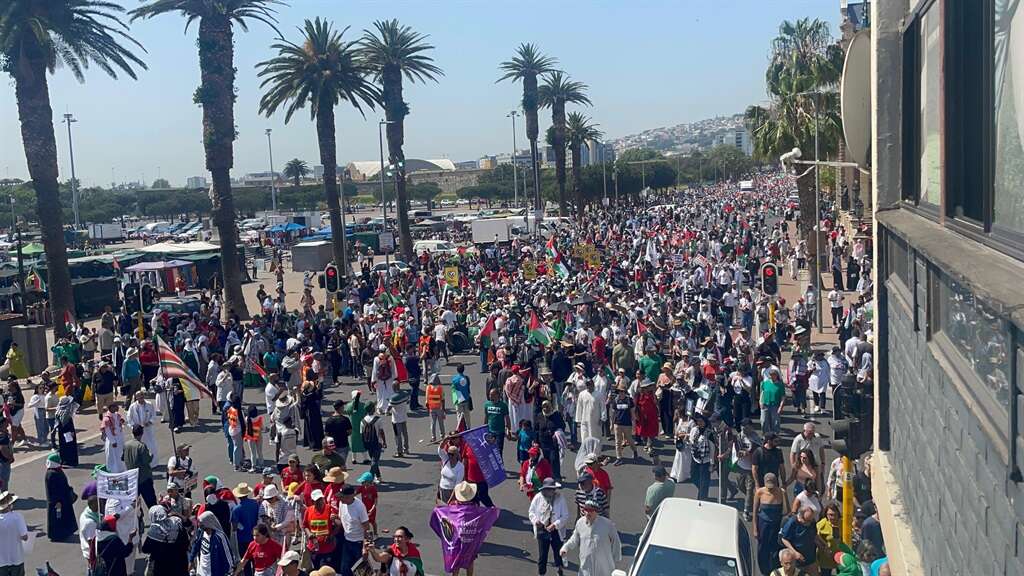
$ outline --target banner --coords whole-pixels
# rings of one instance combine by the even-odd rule
[[[138,496],[138,483],[139,469],[133,469],[119,473],[112,473],[100,471],[96,471],[97,496],[102,499],[114,499],[131,504],[135,502]]]
[[[500,514],[499,508],[471,505],[438,506],[433,510],[429,523],[430,527],[440,539],[443,553],[445,572],[452,573],[461,568],[468,568],[474,560],[490,529]]]
[[[506,478],[502,456],[493,436],[485,425],[461,433],[463,440],[471,449],[486,480],[488,487],[492,488],[503,482]]]
[[[524,259],[521,265],[523,272],[524,278],[531,281],[537,279],[537,268],[535,263],[530,259]]]
[[[444,279],[448,286],[454,288],[459,286],[459,268],[456,266],[448,266],[444,268]]]

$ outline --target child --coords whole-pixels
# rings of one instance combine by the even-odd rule
[[[517,459],[520,464],[529,458],[528,451],[534,443],[536,439],[536,435],[533,429],[531,420],[522,419],[519,423],[517,446]]]
[[[37,436],[36,441],[38,446],[45,446],[49,433],[49,426],[47,422],[46,411],[46,397],[48,392],[46,384],[36,384],[34,393],[25,407],[25,410],[32,410]]]
[[[378,528],[376,519],[378,496],[378,489],[374,481],[374,475],[370,472],[365,472],[358,477],[359,486],[356,489],[357,494],[360,498],[366,509],[373,533],[378,533]]]

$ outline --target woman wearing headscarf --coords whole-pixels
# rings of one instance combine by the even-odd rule
[[[186,399],[183,387],[179,379],[174,379],[171,389],[170,411],[171,415],[171,425],[176,433],[180,433],[185,423],[185,415]]]
[[[149,527],[141,547],[141,551],[149,556],[149,568],[146,573],[155,576],[180,576],[188,572],[188,562],[189,538],[180,518],[168,515],[167,510],[160,504],[149,508]]]
[[[237,561],[217,517],[210,510],[198,515],[199,530],[193,542],[188,557],[189,564],[197,576],[229,576]]]
[[[52,433],[56,436],[55,443],[63,466],[74,467],[79,465],[77,435],[74,423],[74,417],[79,405],[69,396],[64,396],[59,399],[55,414],[55,425]]]
[[[126,559],[132,555],[134,547],[130,541],[127,543],[119,537],[117,527],[118,520],[115,516],[109,515],[102,518],[97,527],[96,543],[97,569],[93,572],[94,576],[127,576],[127,570]]]
[[[299,404],[303,422],[303,445],[313,450],[321,450],[324,433],[321,411],[322,392],[317,375],[312,369],[305,369],[305,379],[300,390]]]
[[[353,464],[360,463],[366,464],[368,461],[358,462],[358,454],[365,454],[366,450],[362,437],[363,418],[367,415],[368,405],[362,402],[361,397],[361,393],[358,389],[351,392],[351,402],[345,407],[345,413],[349,418],[352,425],[352,429],[350,437],[350,447]]]
[[[53,453],[46,458],[45,484],[47,503],[47,535],[51,542],[63,542],[78,529],[73,506],[77,496],[70,486],[66,475],[62,468],[59,454]]]

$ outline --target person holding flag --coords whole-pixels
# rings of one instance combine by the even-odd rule
[[[393,531],[393,543],[385,549],[377,549],[368,540],[364,545],[364,553],[380,564],[382,569],[381,573],[390,576],[424,576],[423,562],[418,547],[412,542],[413,534],[406,526],[400,526]]]

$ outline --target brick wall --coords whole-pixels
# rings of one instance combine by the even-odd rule
[[[1024,489],[1010,477],[1009,467],[956,386],[926,338],[926,325],[928,296],[924,280],[908,289],[891,279],[886,282],[889,312],[884,320],[889,342],[890,416],[891,448],[889,458],[904,498],[904,505],[928,576],[1024,575]],[[927,266],[919,256],[915,264],[918,279],[927,278]],[[919,329],[915,330],[914,309],[916,299]],[[1018,356],[1017,367],[1024,366]]]

